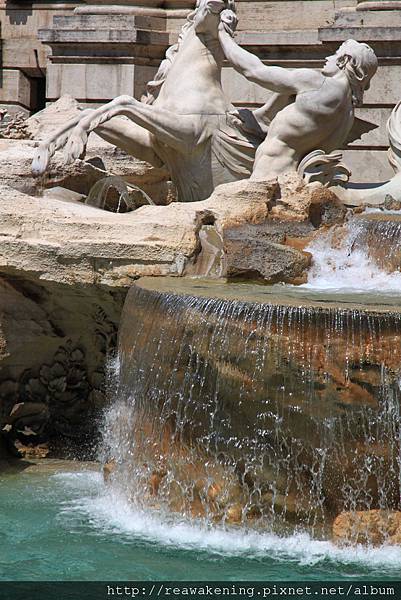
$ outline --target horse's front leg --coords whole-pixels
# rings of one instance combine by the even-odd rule
[[[79,122],[93,110],[88,108],[87,110],[79,112],[75,117],[70,120],[47,139],[41,142],[35,152],[32,164],[32,173],[36,176],[43,174],[46,170],[49,164],[50,158],[54,155],[56,151],[64,146],[68,140],[70,133]]]
[[[194,144],[196,134],[194,120],[191,115],[179,115],[154,105],[146,105],[129,96],[121,96],[88,114],[78,122],[71,133],[66,146],[67,159],[74,160],[81,155],[87,141],[88,134],[114,117],[120,115],[125,115],[132,121],[152,133],[160,142],[170,146],[181,153],[187,153]]]

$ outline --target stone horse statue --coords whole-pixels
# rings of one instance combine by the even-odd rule
[[[264,136],[256,129],[242,127],[244,121],[249,121],[249,115],[241,117],[224,95],[221,83],[221,72],[224,55],[218,39],[218,31],[222,10],[228,16],[226,25],[233,33],[237,22],[234,10],[233,0],[198,0],[196,7],[188,16],[179,36],[178,43],[168,49],[154,80],[147,84],[147,94],[139,101],[130,96],[120,96],[100,108],[85,110],[39,146],[33,161],[32,170],[34,175],[40,175],[46,171],[51,157],[57,150],[64,147],[67,163],[82,156],[90,132],[94,131],[108,141],[121,148],[131,155],[158,167],[165,165],[169,170],[171,178],[176,186],[179,201],[196,201],[208,198],[217,185],[249,177],[252,171],[255,151]],[[130,120],[120,119],[121,114]]]

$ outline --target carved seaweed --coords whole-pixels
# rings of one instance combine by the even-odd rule
[[[65,344],[58,348],[50,364],[46,363],[35,369],[29,369],[23,372],[18,380],[9,379],[0,383],[0,416],[3,418],[10,414],[12,407],[18,402],[30,402],[46,404],[49,408],[51,419],[51,429],[72,436],[76,427],[80,430],[86,424],[80,422],[80,418],[88,409],[88,401],[91,388],[88,379],[88,375],[84,351],[79,347],[73,345],[72,341],[68,340]]]
[[[117,336],[118,330],[117,326],[108,316],[102,307],[98,306],[94,315],[94,320],[96,324],[95,333],[96,344],[100,351],[106,356],[114,352],[117,344]]]

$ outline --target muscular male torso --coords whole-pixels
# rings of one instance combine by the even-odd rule
[[[269,177],[274,177],[283,172],[295,170],[303,157],[316,148],[322,149],[327,153],[342,147],[353,124],[354,118],[354,112],[351,89],[346,76],[340,77],[329,77],[316,72],[311,81],[306,84],[306,89],[297,93],[295,101],[280,111],[272,121],[265,140],[259,147],[256,154],[254,170],[251,179],[266,179],[266,173]]]

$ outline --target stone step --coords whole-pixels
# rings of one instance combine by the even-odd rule
[[[38,33],[38,37],[42,42],[51,43],[132,43],[151,45],[159,45],[168,46],[170,42],[170,37],[168,33],[155,31],[132,29],[123,30],[119,29],[75,29],[55,29],[41,29]]]
[[[319,29],[319,38],[322,42],[345,41],[351,38],[361,42],[399,42],[401,39],[401,23],[393,27],[367,27],[363,26],[341,27],[334,26],[330,27],[323,27]]]
[[[359,11],[347,8],[336,12],[334,22],[335,26],[372,27],[388,27],[401,26],[401,10],[397,11]]]
[[[238,29],[252,31],[256,30],[266,31],[264,30],[288,31],[292,29],[308,29],[317,28],[325,24],[329,24],[334,21],[335,11],[347,6],[356,6],[356,0],[332,0],[329,2],[325,0],[305,0],[301,2],[297,0],[268,1],[264,0],[259,1],[255,0],[249,1],[241,0],[235,3],[239,21],[238,25]]]
[[[318,35],[318,31],[315,29],[310,29],[306,30],[279,31],[269,30],[263,32],[259,31],[239,31],[235,36],[236,42],[242,46],[279,46],[298,45],[302,46],[309,45],[321,45]]]
[[[166,28],[166,19],[158,17],[149,16],[125,15],[85,15],[79,14],[77,15],[62,15],[54,17],[53,24],[54,28],[61,29],[102,29],[130,29],[135,28],[157,30],[164,31]]]

